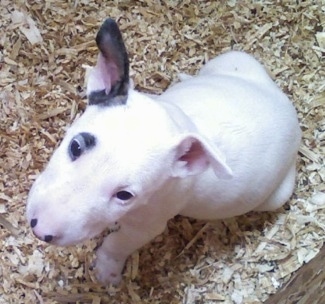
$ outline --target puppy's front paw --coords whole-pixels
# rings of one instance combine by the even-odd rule
[[[97,258],[95,264],[95,274],[97,279],[101,284],[106,285],[110,283],[114,285],[118,285],[120,282],[122,278],[122,273],[125,262],[125,259],[116,258],[112,257],[109,253],[107,253],[100,248],[97,252]]]

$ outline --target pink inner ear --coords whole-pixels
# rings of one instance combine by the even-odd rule
[[[203,139],[196,138],[195,136],[188,136],[181,141],[177,147],[177,155],[176,162],[173,173],[174,176],[183,177],[202,173],[204,171],[211,165],[216,175],[224,179],[233,177],[232,170],[228,166],[222,155],[216,147],[210,147],[208,143]]]
[[[191,141],[190,145],[187,150],[178,160],[186,162],[185,166],[187,167],[189,171],[202,171],[206,169],[209,164],[209,162],[205,151],[203,147],[200,142],[196,141]]]
[[[87,92],[88,96],[91,92],[105,90],[107,95],[110,91],[113,84],[114,85],[119,78],[117,67],[114,63],[108,62],[102,54],[100,53],[98,57],[97,63],[90,73],[88,80],[87,87]]]
[[[190,148],[189,146],[189,150],[184,153],[180,158],[181,161],[191,162],[200,158],[202,158],[202,154],[204,154],[205,153],[202,146],[199,142],[192,142]]]
[[[119,78],[118,71],[116,64],[107,60],[100,52],[97,64],[97,66],[100,71],[102,78],[103,83],[107,85],[105,85],[106,93],[108,94],[112,86],[116,83]]]

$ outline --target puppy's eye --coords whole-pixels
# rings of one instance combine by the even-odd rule
[[[73,160],[77,159],[83,152],[84,150],[84,146],[82,142],[77,138],[76,138],[71,141],[69,149],[70,156],[72,159]]]
[[[83,132],[73,137],[73,138],[70,143],[68,149],[69,155],[72,161],[73,161],[80,157],[85,151],[90,149],[91,148],[96,145],[95,137],[89,133]]]
[[[133,194],[127,191],[123,191],[125,190],[121,191],[120,191],[115,194],[116,197],[121,200],[125,201],[131,199],[133,196]]]

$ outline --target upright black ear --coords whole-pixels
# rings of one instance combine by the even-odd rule
[[[107,19],[103,24],[99,30],[96,37],[96,41],[99,51],[97,63],[90,73],[87,85],[87,93],[89,101],[89,105],[101,105],[126,104],[129,85],[129,65],[128,56],[122,36],[117,24],[113,19]]]

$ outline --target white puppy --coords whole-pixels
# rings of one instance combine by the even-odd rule
[[[253,210],[274,210],[283,205],[290,197],[294,187],[296,158],[301,136],[295,109],[287,98],[270,78],[261,65],[249,55],[241,52],[231,52],[221,55],[207,63],[195,77],[188,77],[153,99],[130,88],[128,57],[119,29],[113,20],[107,19],[99,31],[96,40],[100,51],[97,64],[90,74],[87,89],[89,104],[85,112],[68,130],[61,144],[52,157],[46,169],[37,179],[30,192],[27,205],[27,216],[34,233],[40,239],[59,246],[71,245],[96,236],[109,226],[115,226],[115,231],[108,235],[97,252],[96,270],[98,279],[103,283],[119,283],[126,258],[134,251],[150,241],[164,230],[168,220],[178,214],[201,219],[214,219],[232,217]]]

